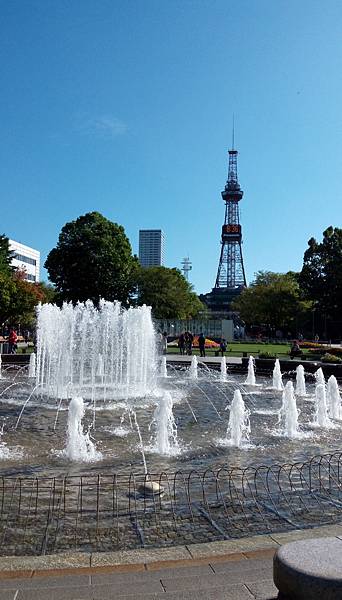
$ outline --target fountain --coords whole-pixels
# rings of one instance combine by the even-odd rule
[[[194,379],[193,380],[198,378],[198,364],[197,357],[194,355],[192,358],[190,367],[189,371],[190,379]]]
[[[28,376],[31,378],[35,378],[36,376],[36,356],[34,352],[32,352],[30,356],[29,365]]]
[[[315,407],[314,424],[323,428],[329,427],[331,423],[328,417],[327,408],[326,396],[326,392],[325,385],[321,383],[317,383],[315,391]]]
[[[102,458],[101,453],[97,451],[94,444],[89,437],[89,432],[84,432],[82,421],[85,414],[85,410],[83,398],[79,397],[73,397],[69,404],[68,417],[67,444],[63,452],[63,453],[69,460],[89,462],[99,460]]]
[[[226,441],[227,445],[234,446],[240,448],[244,445],[249,442],[249,436],[251,431],[249,418],[250,414],[249,409],[246,409],[240,390],[235,390],[232,402],[230,408],[230,413],[226,437]]]
[[[264,377],[256,385],[253,358],[249,358],[247,380],[238,363],[231,370],[228,381],[225,360],[220,361],[220,372],[198,362],[193,355],[190,369],[178,364],[167,365],[165,356],[157,356],[154,332],[150,310],[145,307],[124,311],[118,303],[101,302],[98,309],[88,302],[74,306],[67,304],[61,308],[45,305],[39,309],[35,380],[32,356],[29,370],[10,365],[0,384],[0,422],[6,425],[0,432],[0,451],[4,519],[1,528],[0,553],[25,550],[27,554],[75,549],[117,551],[123,547],[168,545],[174,543],[187,543],[190,534],[195,541],[244,535],[244,528],[257,533],[290,523],[309,525],[309,512],[303,511],[302,497],[309,503],[310,519],[320,521],[323,507],[328,518],[334,507],[331,503],[331,475],[320,460],[311,465],[312,455],[339,447],[341,428],[341,401],[336,380],[329,378],[326,397],[325,386],[319,373],[316,386],[300,365],[296,374],[297,398],[291,381],[283,388],[279,360],[274,366],[273,389]],[[306,478],[307,468],[297,468],[300,461],[307,461],[314,480]],[[234,516],[228,520],[222,512],[223,503]],[[175,530],[174,539],[167,540],[164,533]],[[291,509],[284,513],[284,492]],[[328,500],[321,503],[321,491],[325,488]],[[305,396],[312,397],[315,386],[315,407]],[[230,409],[229,418],[222,421],[228,404]],[[317,485],[317,472],[322,475],[322,485]],[[37,530],[43,534],[37,542]]]
[[[58,398],[78,395],[93,399],[97,394],[104,402],[109,397],[127,398],[147,395],[155,387],[155,372],[156,352],[155,335],[151,317],[151,309],[145,306],[123,310],[119,302],[109,302],[101,300],[98,309],[89,301],[74,306],[70,303],[64,303],[62,308],[47,304],[40,306],[38,310],[36,382],[47,395]]]
[[[96,371],[96,375],[101,378],[104,376],[104,363],[103,356],[101,353],[98,355]]]
[[[319,368],[318,368],[314,375],[317,384],[321,384],[325,385],[325,379],[323,371],[321,367]]]
[[[17,369],[9,370],[0,383],[0,418],[6,419],[8,452],[2,462],[3,469],[11,468],[11,450],[26,441],[22,461],[18,463],[19,473],[34,463],[39,473],[49,475],[54,467],[62,474],[70,469],[68,461],[73,460],[79,464],[72,468],[76,474],[82,473],[85,462],[95,460],[101,451],[101,468],[134,468],[137,472],[156,473],[163,469],[182,469],[187,462],[190,468],[211,468],[213,464],[263,462],[282,460],[284,456],[297,458],[298,446],[290,440],[305,436],[312,423],[316,423],[315,442],[307,442],[300,452],[310,454],[318,447],[334,447],[338,442],[336,430],[331,425],[329,418],[342,420],[335,383],[330,382],[327,400],[317,383],[314,416],[312,403],[306,401],[304,394],[313,395],[314,384],[310,380],[305,384],[304,371],[301,365],[297,369],[296,398],[290,384],[283,388],[279,360],[274,364],[273,383],[275,390],[265,382],[256,383],[253,356],[248,359],[248,375],[235,373],[228,377],[225,356],[220,359],[220,372],[205,367],[199,372],[198,357],[192,356],[190,368],[175,366],[169,369],[165,356],[157,356],[155,338],[150,309],[145,307],[123,310],[119,303],[102,302],[97,309],[91,302],[74,305],[66,304],[61,308],[44,304],[38,312],[36,376],[34,380],[34,357],[30,358],[29,376]],[[227,403],[231,408],[228,429],[219,441],[217,436]],[[255,445],[248,445],[248,458],[235,449],[246,448],[250,432],[249,415],[251,415]],[[276,426],[278,417],[283,435],[278,435]],[[50,466],[52,445],[55,464]],[[178,446],[177,435],[182,441],[182,453]],[[303,425],[298,426],[299,411]],[[326,431],[319,432],[317,427],[324,427]],[[91,438],[87,430],[91,423]],[[283,391],[282,402],[278,389]]]
[[[254,364],[254,360],[253,356],[251,356],[249,357],[248,366],[248,372],[245,384],[255,386],[256,384],[255,369]]]
[[[165,391],[163,395],[159,399],[158,403],[154,412],[153,423],[155,426],[155,440],[153,446],[154,450],[160,454],[169,456],[176,453],[179,449],[177,438],[177,429],[173,413],[173,401],[170,392]]]
[[[168,377],[167,372],[167,364],[166,357],[164,356],[162,356],[161,361],[160,375],[162,378],[166,378]]]
[[[220,372],[220,380],[224,382],[227,381],[227,371],[226,358],[224,355],[221,359]]]
[[[341,399],[338,384],[335,376],[331,375],[328,380],[327,385],[327,389],[326,393],[327,399],[327,403],[329,416],[333,419],[341,420],[342,414]]]
[[[292,381],[288,381],[284,389],[282,396],[282,404],[281,408],[279,412],[279,422],[281,426],[284,436],[290,438],[294,438],[298,436],[299,431],[298,424],[298,420],[299,412],[297,408],[296,399],[293,386]]]
[[[281,391],[285,388],[284,387],[282,380],[282,376],[279,359],[276,359],[275,364],[273,371],[273,383],[272,387],[276,390]]]
[[[303,365],[300,364],[296,369],[296,394],[303,397],[307,395],[306,390],[305,373]]]
[[[2,366],[1,351],[0,354],[0,380],[2,377]]]

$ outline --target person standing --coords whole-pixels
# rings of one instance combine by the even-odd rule
[[[201,332],[198,338],[198,339],[200,354],[201,357],[205,357],[205,345],[206,339],[203,333],[204,332]]]
[[[222,338],[220,342],[220,348],[221,354],[223,357],[226,350],[227,345],[226,342],[225,338]]]
[[[9,354],[15,354],[17,346],[17,343],[18,337],[16,332],[15,329],[11,329],[9,335],[8,339],[9,347]]]
[[[192,349],[193,339],[193,335],[191,334],[192,333],[188,331],[186,332],[185,333],[185,347],[187,355],[192,355]]]
[[[185,351],[185,338],[184,333],[181,333],[178,340],[178,346],[181,355],[184,355]]]

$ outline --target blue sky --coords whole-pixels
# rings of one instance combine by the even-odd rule
[[[220,233],[225,207],[220,194],[227,176],[227,153],[231,140],[232,114],[235,113],[239,179],[244,195],[241,205],[244,262],[249,282],[259,269],[278,271],[299,270],[309,237],[320,237],[327,225],[342,226],[342,110],[342,5],[340,0],[128,0],[122,1],[108,0],[0,0],[1,130],[0,161],[1,211],[0,232],[41,250],[43,258],[56,243],[62,224],[94,209],[124,226],[136,253],[139,228],[162,228],[166,236],[166,265],[177,266],[188,253],[193,263],[191,278],[197,292],[208,292],[215,283],[220,247]]]

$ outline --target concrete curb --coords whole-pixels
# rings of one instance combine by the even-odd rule
[[[140,571],[179,567],[186,567],[225,561],[237,561],[258,558],[271,557],[280,546],[284,542],[321,537],[342,537],[342,524],[325,526],[303,530],[295,530],[284,533],[253,536],[246,538],[168,548],[144,549],[132,550],[104,553],[84,553],[70,552],[53,555],[37,556],[0,557],[0,579],[40,576],[51,576],[71,574]]]

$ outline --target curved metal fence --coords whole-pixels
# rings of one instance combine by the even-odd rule
[[[342,451],[313,457],[300,463],[241,468],[225,467],[215,470],[152,474],[99,474],[80,476],[42,478],[0,477],[0,555],[56,553],[68,550],[91,551],[111,551],[141,547],[154,547],[194,543],[242,537],[257,534],[283,531],[339,522],[342,516],[341,461]]]

